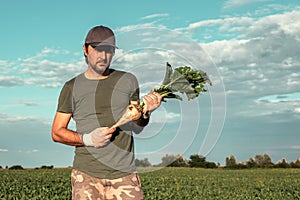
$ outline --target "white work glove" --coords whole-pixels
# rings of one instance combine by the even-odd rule
[[[87,134],[84,134],[82,138],[83,142],[85,146],[102,147],[106,145],[110,140],[114,131],[116,130],[115,128],[101,127],[102,128],[97,128],[91,132]]]

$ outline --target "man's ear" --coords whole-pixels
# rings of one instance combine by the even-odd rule
[[[83,45],[82,49],[83,48],[84,57],[85,55],[86,57],[88,53],[87,46],[86,45]]]

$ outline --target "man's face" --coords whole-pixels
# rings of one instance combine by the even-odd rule
[[[110,46],[103,46],[93,47],[92,45],[88,45],[86,50],[86,47],[84,47],[84,52],[87,57],[88,63],[89,66],[97,73],[101,75],[109,68],[112,58],[114,54],[114,48]]]

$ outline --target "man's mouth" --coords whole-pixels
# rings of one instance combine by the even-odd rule
[[[101,65],[106,65],[106,61],[104,60],[100,60],[95,63]]]

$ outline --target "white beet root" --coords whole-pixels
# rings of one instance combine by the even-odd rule
[[[120,119],[112,126],[112,128],[116,128],[120,126],[130,122],[133,121],[137,120],[141,117],[142,113],[142,107],[140,105],[130,104],[122,115]]]

